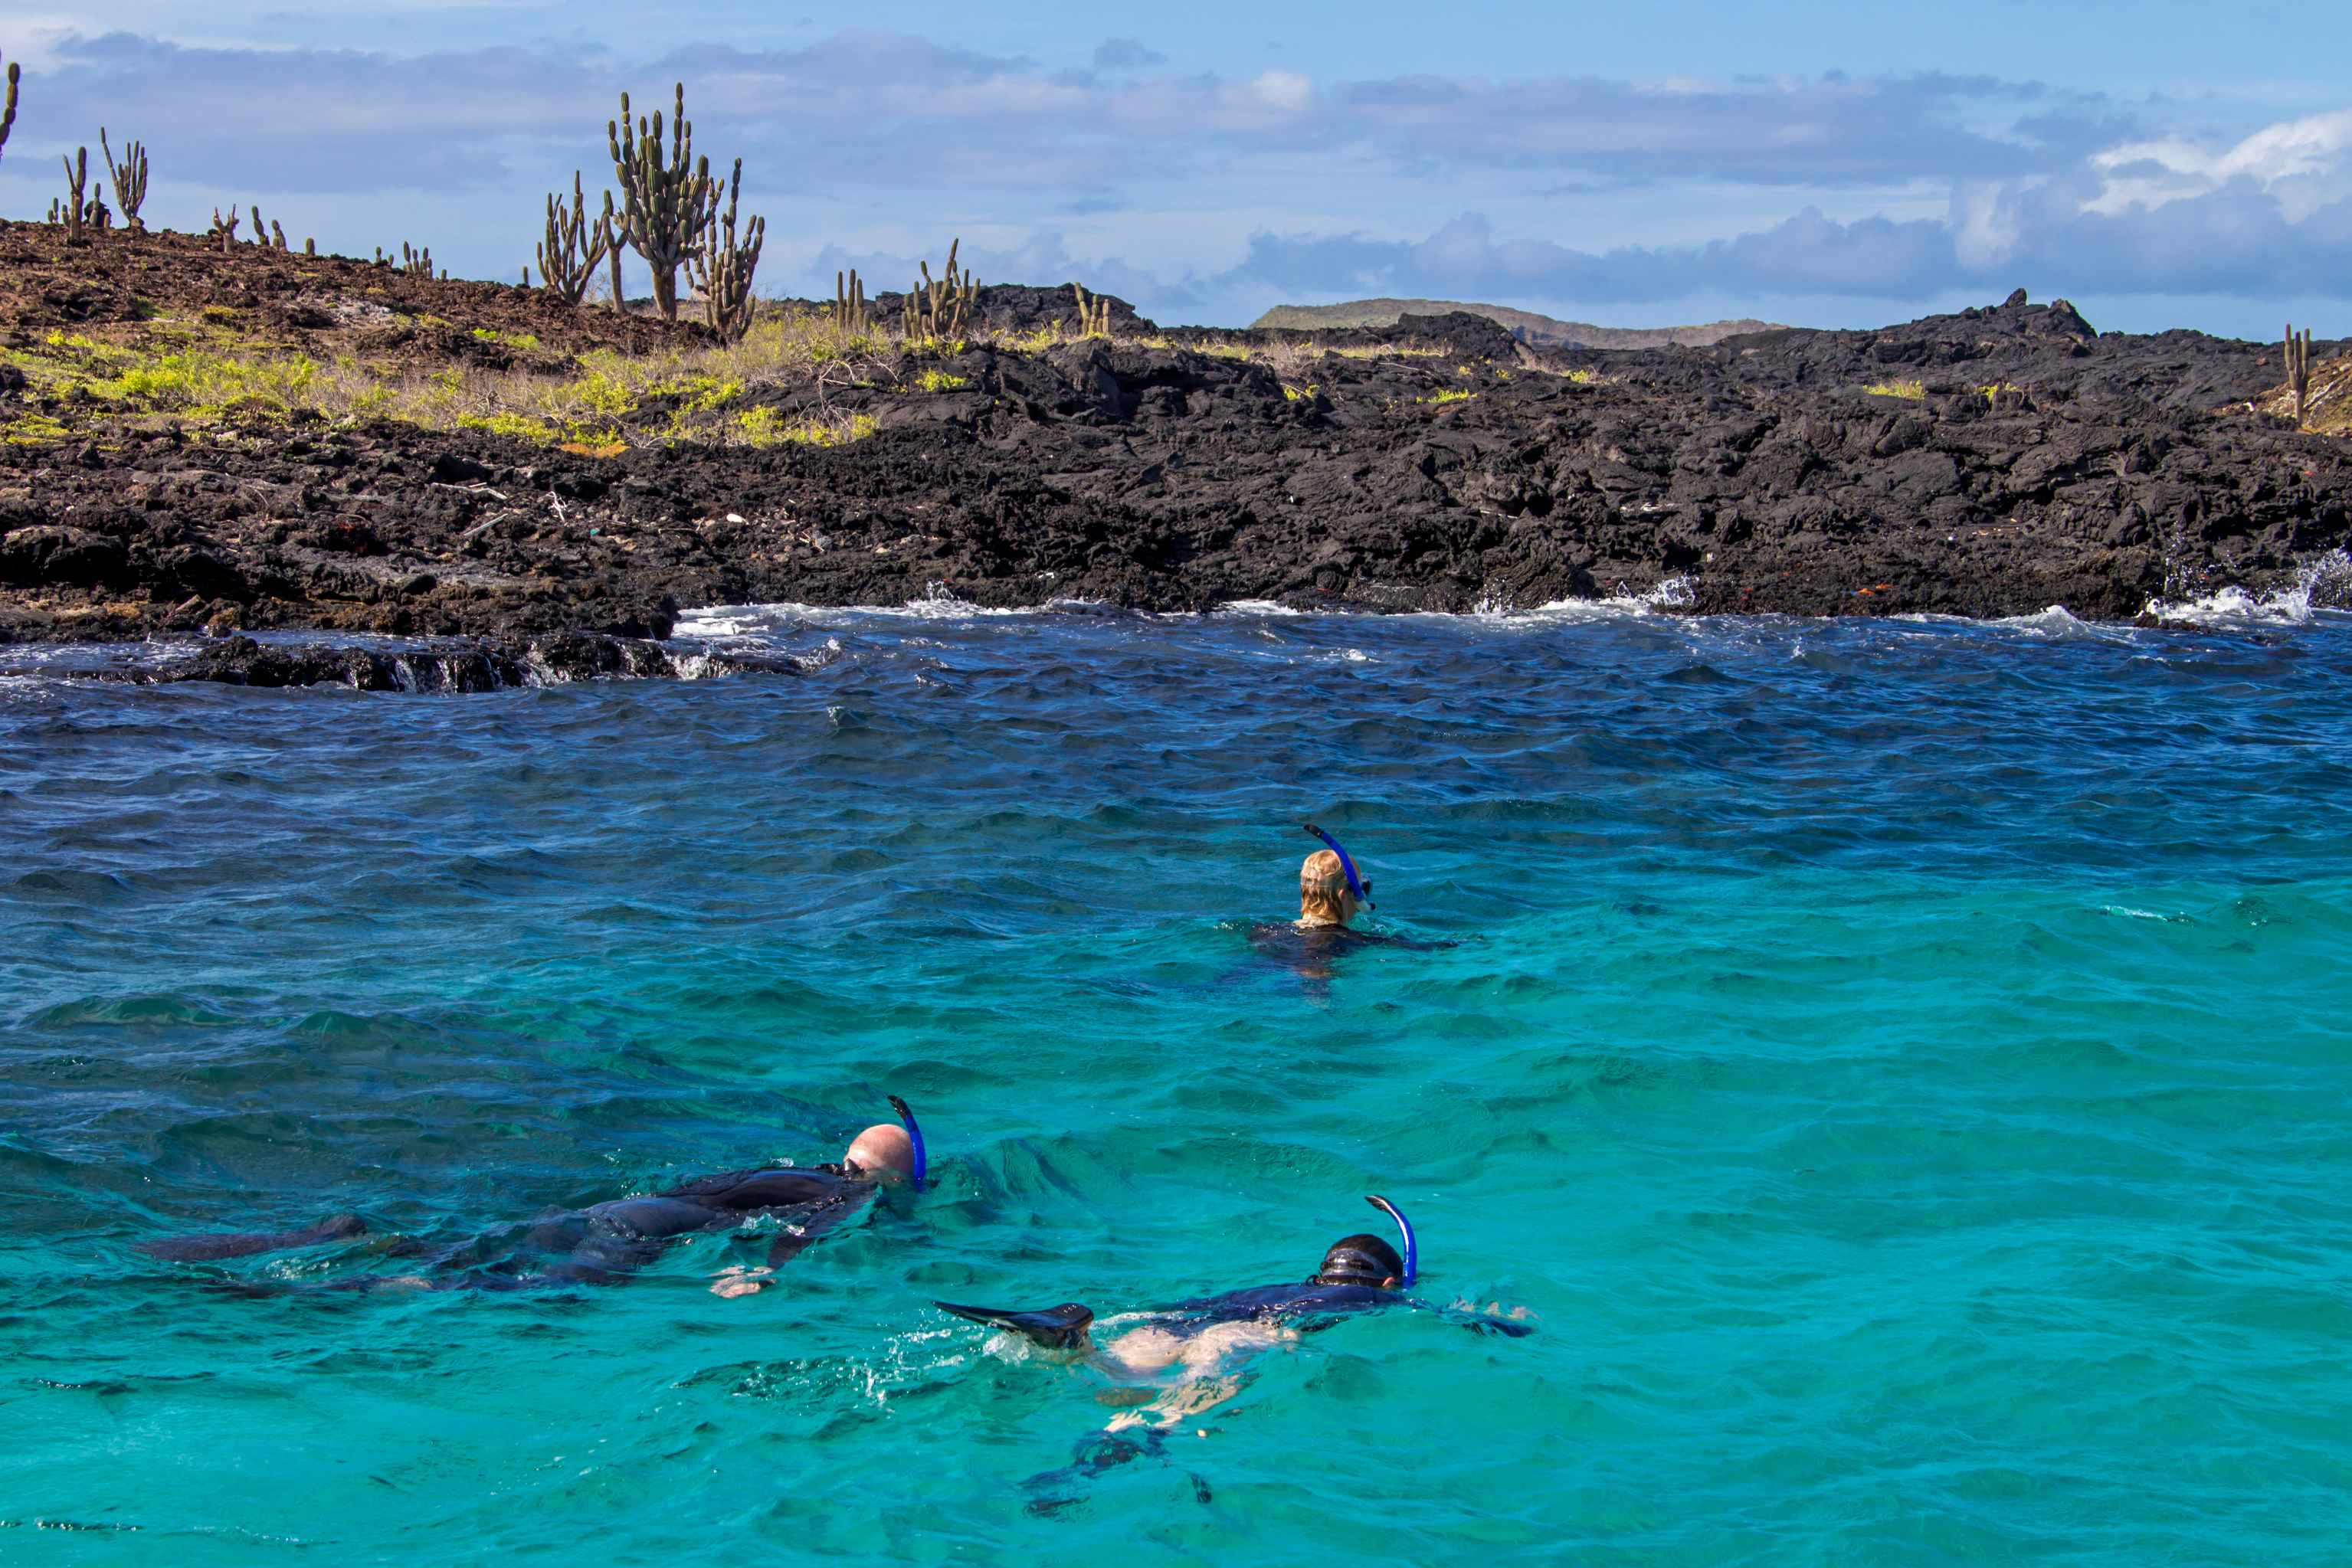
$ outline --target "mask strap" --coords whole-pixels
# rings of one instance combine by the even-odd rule
[[[1409,1288],[1415,1283],[1417,1277],[1417,1240],[1413,1228],[1403,1213],[1389,1200],[1382,1197],[1373,1195],[1366,1197],[1368,1203],[1386,1213],[1398,1225],[1403,1243],[1403,1273],[1400,1283],[1402,1288]]]
[[[922,1185],[927,1172],[927,1154],[924,1137],[913,1113],[903,1098],[894,1094],[887,1097],[888,1103],[896,1113],[908,1135],[912,1152],[911,1181],[918,1188]]]

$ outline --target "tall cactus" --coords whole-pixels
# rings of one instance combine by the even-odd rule
[[[143,232],[144,225],[139,211],[146,193],[148,179],[148,158],[142,144],[135,140],[127,141],[125,152],[120,165],[116,162],[108,140],[107,129],[101,126],[101,147],[121,214],[126,228],[134,233]]]
[[[688,275],[703,298],[707,323],[724,342],[739,340],[749,329],[753,313],[751,282],[764,242],[765,219],[753,215],[738,243],[738,206],[742,165],[740,157],[734,163],[723,215],[715,214],[688,261]]]
[[[79,246],[84,243],[84,232],[88,214],[85,200],[88,168],[85,147],[78,149],[75,157],[62,159],[70,193],[65,213],[68,246]]]
[[[18,94],[21,68],[16,62],[9,62],[6,67],[5,83],[5,107],[0,107],[0,148],[4,148],[16,120],[18,104]]]
[[[575,171],[574,196],[568,205],[557,192],[547,195],[545,233],[537,251],[541,275],[545,287],[574,307],[581,303],[610,242],[609,226],[602,221],[592,223],[586,212],[583,177]]]
[[[683,83],[678,82],[669,129],[669,152],[664,157],[662,113],[631,121],[629,95],[622,93],[620,119],[608,122],[608,145],[625,202],[620,231],[649,267],[655,303],[666,319],[677,319],[677,275],[716,217],[717,196],[707,157],[696,159],[692,151],[692,129],[684,110]]]
[[[625,313],[622,261],[624,244],[621,220],[614,209],[611,194],[608,191],[604,196],[604,211],[598,223],[605,251],[609,274],[611,310],[617,315]]]
[[[2305,328],[2299,337],[2290,322],[2286,327],[2284,341],[2284,360],[2288,381],[2295,399],[2295,426],[2299,432],[2306,423],[2310,372],[2310,329]]]
[[[233,202],[225,219],[217,207],[213,209],[212,225],[207,237],[216,236],[220,240],[223,255],[228,255],[241,220]]]
[[[1073,287],[1079,319],[1079,337],[1108,339],[1111,335],[1108,300],[1101,296],[1089,297],[1082,285],[1074,282]]]

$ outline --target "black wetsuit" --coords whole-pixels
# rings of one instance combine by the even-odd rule
[[[1391,1290],[1360,1284],[1308,1283],[1255,1287],[1176,1301],[1150,1314],[1177,1333],[1196,1333],[1218,1323],[1260,1320],[1309,1333],[1327,1328],[1349,1315],[1401,1308],[1432,1312],[1476,1331],[1522,1337],[1533,1332],[1527,1325],[1437,1306]]]
[[[1250,951],[1267,963],[1279,965],[1306,982],[1308,996],[1322,997],[1342,954],[1368,947],[1402,947],[1411,952],[1424,953],[1454,946],[1450,942],[1424,942],[1382,931],[1355,931],[1344,925],[1302,925],[1292,920],[1267,920],[1249,928]],[[1224,977],[1226,980],[1239,979],[1242,971]]]
[[[481,1287],[612,1281],[652,1262],[669,1241],[684,1236],[734,1229],[751,1218],[773,1213],[788,1224],[769,1247],[768,1266],[778,1266],[859,1211],[876,1195],[876,1183],[845,1174],[839,1166],[751,1169],[701,1177],[656,1194],[607,1201],[583,1209],[554,1213],[504,1231],[488,1233],[433,1260],[436,1270],[461,1269],[467,1281]]]
[[[574,1210],[555,1211],[438,1249],[404,1239],[388,1249],[387,1256],[423,1259],[434,1289],[506,1289],[615,1281],[653,1261],[669,1241],[683,1236],[734,1229],[751,1218],[772,1214],[786,1221],[768,1249],[768,1266],[776,1267],[860,1212],[879,1190],[874,1181],[828,1165],[744,1170],[701,1177],[653,1195],[612,1200]],[[150,1244],[151,1254],[171,1260],[213,1260],[365,1235],[364,1226],[345,1218],[306,1231],[268,1235],[182,1238]],[[334,1281],[333,1288],[368,1288],[387,1282],[381,1278]]]

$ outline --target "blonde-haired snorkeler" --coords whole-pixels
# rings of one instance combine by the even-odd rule
[[[1350,925],[1361,912],[1373,908],[1371,883],[1337,838],[1311,822],[1304,830],[1326,846],[1305,856],[1299,871],[1299,911],[1296,920],[1261,924],[1250,930],[1250,946],[1262,956],[1288,968],[1307,984],[1310,994],[1320,996],[1340,953],[1356,947],[1375,946],[1423,950],[1451,944],[1417,941],[1393,934],[1360,932]]]
[[[1351,891],[1341,857],[1330,850],[1319,850],[1307,854],[1300,868],[1298,927],[1307,928],[1345,927],[1357,915],[1360,906],[1355,894]]]

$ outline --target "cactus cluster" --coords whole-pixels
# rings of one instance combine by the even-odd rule
[[[436,275],[428,247],[413,248],[404,240],[402,245],[402,257],[398,270],[409,277],[420,277],[432,280]]]
[[[5,106],[0,106],[0,149],[4,149],[16,117],[21,68],[16,62],[9,62],[6,67],[5,83]]]
[[[846,274],[836,272],[836,299],[833,320],[835,331],[842,336],[865,336],[869,329],[870,320],[863,282],[856,269],[851,267]]]
[[[142,143],[135,140],[127,141],[122,161],[118,164],[112,153],[106,128],[101,125],[101,148],[124,226],[134,234],[145,230],[139,212],[146,193],[148,179],[148,158]]]
[[[623,196],[621,233],[650,267],[654,301],[665,319],[675,321],[677,312],[677,273],[701,243],[715,219],[718,196],[706,157],[696,159],[692,150],[692,128],[685,114],[682,81],[677,85],[667,156],[663,151],[664,120],[661,111],[632,120],[629,96],[622,93],[620,119],[608,122],[608,146]]]
[[[941,278],[933,280],[927,261],[920,262],[921,279],[902,300],[903,335],[908,344],[961,340],[971,306],[977,301],[978,285],[968,270],[959,271],[957,258],[961,238],[952,240]]]
[[[241,220],[233,203],[225,219],[217,207],[213,209],[211,227],[207,230],[207,236],[219,239],[224,256],[228,254]]]
[[[569,204],[556,193],[547,196],[545,233],[537,252],[542,285],[575,307],[583,299],[598,266],[618,243],[614,235],[615,215],[612,195],[605,193],[603,214],[592,224],[586,216],[584,186],[581,174],[575,171],[574,193]],[[523,274],[528,287],[529,269]]]
[[[1082,338],[1108,338],[1111,337],[1108,299],[1100,296],[1089,297],[1082,285],[1073,282],[1073,287],[1078,316],[1078,335]]]
[[[738,239],[738,221],[741,161],[739,157],[732,167],[723,215],[716,211],[688,255],[688,276],[704,300],[707,325],[724,341],[739,340],[750,328],[753,313],[751,282],[764,242],[765,218],[754,215]]]
[[[2285,329],[2284,359],[2288,382],[2294,395],[2294,418],[2297,430],[2303,429],[2306,422],[2310,375],[2311,330],[2306,328],[2298,335],[2290,322]]]

